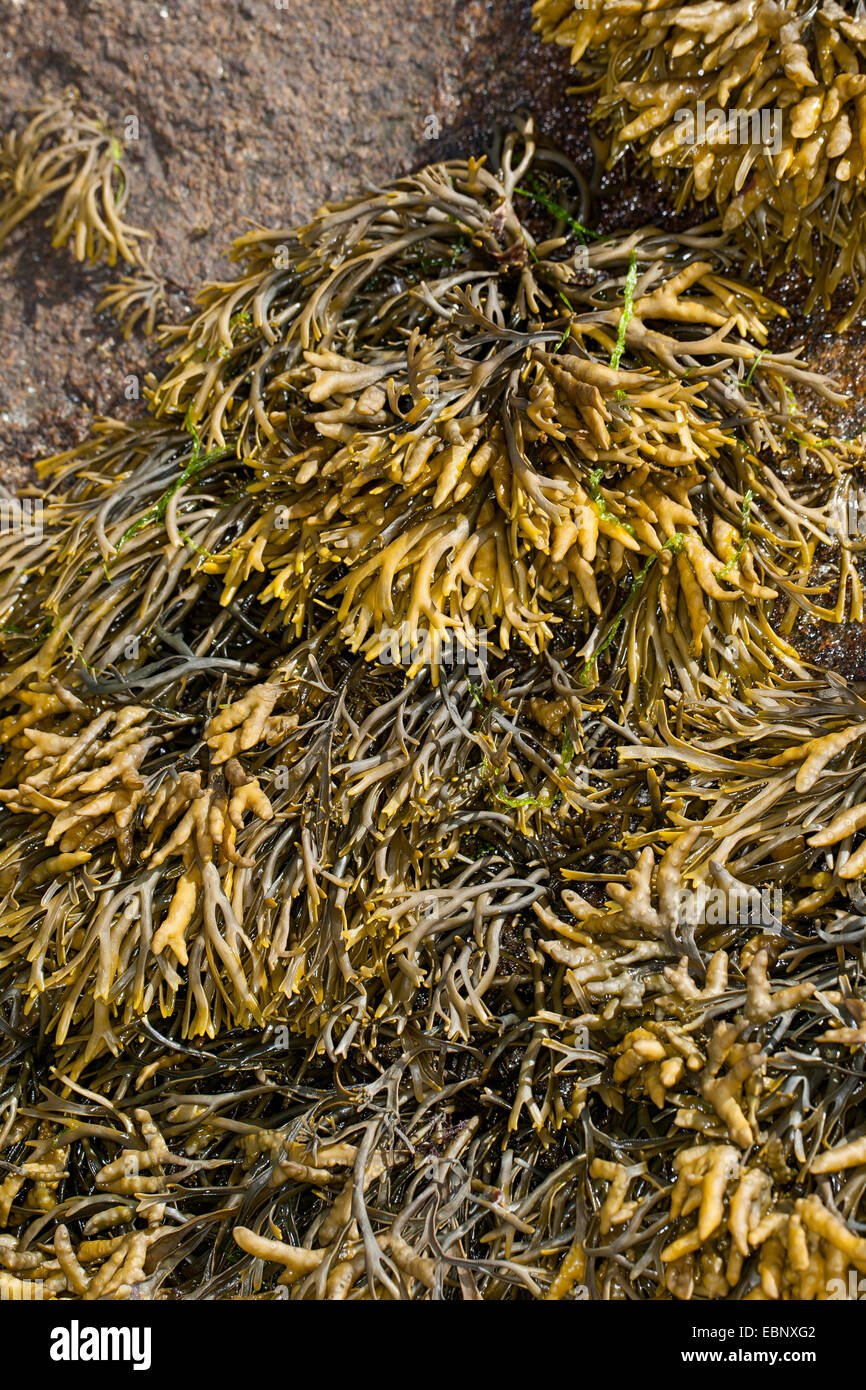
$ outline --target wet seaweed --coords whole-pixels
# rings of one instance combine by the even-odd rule
[[[598,92],[594,116],[610,126],[609,161],[611,167],[631,147],[653,171],[674,183],[678,205],[715,201],[724,233],[739,239],[751,264],[766,264],[771,280],[799,262],[812,281],[806,312],[821,302],[827,308],[837,287],[850,277],[855,294],[838,327],[843,330],[859,318],[866,295],[866,257],[862,239],[864,162],[863,97],[866,86],[866,25],[861,7],[798,0],[768,3],[695,3],[663,7],[653,2],[592,3],[576,8],[565,0],[534,0],[535,25],[545,39],[568,46],[584,89]]]
[[[0,561],[0,1290],[24,1298],[37,1280],[48,1298],[475,1299],[824,1297],[864,1265],[862,1094],[866,715],[861,691],[813,669],[797,650],[799,621],[863,619],[857,538],[838,516],[862,469],[860,442],[833,438],[811,401],[842,399],[797,353],[766,350],[770,302],[738,279],[725,245],[710,232],[592,237],[584,187],[552,197],[543,182],[553,156],[522,119],[493,161],[451,161],[325,210],[305,229],[252,230],[235,247],[239,279],[204,289],[194,316],[163,334],[172,361],[148,383],[150,415],[132,424],[102,421],[83,444],[41,465],[42,537],[16,537]]]

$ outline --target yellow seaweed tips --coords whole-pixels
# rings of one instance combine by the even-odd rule
[[[594,115],[612,130],[611,165],[630,147],[675,186],[678,202],[715,200],[725,232],[739,240],[753,262],[766,263],[774,277],[798,261],[814,283],[806,311],[821,302],[828,308],[834,291],[850,275],[857,293],[838,327],[846,328],[859,317],[866,295],[866,247],[863,234],[866,184],[866,18],[835,4],[804,0],[658,6],[653,0],[608,0],[575,9],[559,0],[534,0],[535,26],[545,39],[571,47],[571,61],[582,76],[595,78],[599,93]]]

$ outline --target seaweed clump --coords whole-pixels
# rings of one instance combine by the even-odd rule
[[[126,221],[123,213],[131,191],[122,143],[111,130],[104,112],[82,100],[72,88],[50,95],[27,113],[30,118],[20,130],[10,129],[0,146],[0,249],[17,226],[47,204],[50,209],[46,222],[54,249],[69,247],[77,260],[91,267],[103,262],[112,268],[120,262],[130,265],[131,273],[110,286],[97,307],[111,309],[128,338],[139,323],[148,336],[155,331],[156,317],[165,304],[165,283],[152,266],[152,251],[143,244],[150,234]]]
[[[43,534],[6,547],[0,572],[0,711],[6,756],[0,771],[0,1153],[0,1280],[19,1296],[35,1278],[55,1297],[463,1298],[814,1297],[863,1261],[860,1084],[849,1060],[863,1044],[861,694],[817,675],[796,653],[798,618],[862,616],[856,541],[832,523],[862,467],[860,441],[837,439],[804,400],[807,387],[832,407],[840,396],[795,354],[766,351],[771,303],[739,282],[712,235],[589,236],[581,182],[524,124],[504,141],[499,168],[453,160],[326,210],[299,232],[254,230],[236,245],[239,279],[203,289],[196,315],[168,333],[169,369],[149,383],[150,417],[128,426],[105,420],[83,445],[44,464]],[[832,580],[815,583],[817,547],[830,552]]]
[[[806,312],[819,302],[829,307],[832,294],[847,276],[854,282],[855,297],[838,326],[847,328],[859,315],[866,297],[866,249],[863,242],[866,114],[866,17],[861,6],[786,0],[697,3],[663,6],[652,0],[623,0],[574,8],[567,0],[534,0],[535,23],[544,38],[571,47],[571,59],[585,83],[599,90],[595,115],[612,123],[611,166],[631,147],[658,174],[675,182],[678,205],[715,199],[724,232],[738,237],[752,263],[766,263],[772,280],[798,262],[812,281]]]

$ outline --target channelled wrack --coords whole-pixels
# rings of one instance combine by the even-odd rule
[[[613,165],[629,147],[655,172],[675,184],[678,203],[716,201],[724,232],[741,243],[751,263],[764,264],[775,277],[799,262],[812,282],[806,311],[821,303],[828,307],[833,293],[849,276],[856,293],[839,326],[845,328],[858,319],[866,297],[866,249],[863,238],[866,173],[866,19],[861,6],[803,0],[702,0],[698,3],[667,4],[660,0],[593,0],[577,8],[568,0],[534,0],[535,26],[545,39],[567,46],[584,86],[598,92],[595,116],[610,126],[609,164]]]
[[[169,368],[149,381],[149,416],[131,425],[102,421],[83,445],[43,464],[42,537],[16,537],[0,555],[0,823],[0,1153],[0,1288],[20,1297],[36,1279],[55,1297],[395,1298],[640,1297],[822,1297],[866,1264],[856,1060],[866,1042],[862,971],[866,709],[859,694],[798,655],[799,624],[863,619],[857,540],[847,522],[862,474],[860,441],[838,438],[805,400],[843,398],[796,354],[766,350],[771,303],[736,279],[724,247],[709,233],[592,235],[578,178],[523,125],[505,140],[499,168],[454,160],[328,209],[299,231],[255,229],[236,243],[239,278],[203,289],[195,315],[166,334]]]

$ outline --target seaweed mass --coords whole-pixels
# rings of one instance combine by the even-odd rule
[[[740,278],[737,256],[718,229],[595,236],[583,177],[521,119],[496,160],[450,160],[321,211],[307,227],[250,230],[234,244],[237,279],[204,287],[191,318],[162,332],[168,364],[148,381],[148,415],[131,423],[103,420],[81,445],[40,465],[41,534],[21,534],[0,555],[0,1157],[0,1290],[16,1297],[37,1281],[52,1298],[456,1299],[825,1298],[831,1282],[865,1270],[863,1089],[866,824],[866,702],[861,691],[800,655],[803,626],[863,620],[859,532],[849,523],[863,477],[862,441],[836,436],[825,418],[844,398],[796,352],[767,347],[776,305]],[[36,123],[6,147],[4,223],[60,195],[54,235],[110,259],[123,234],[91,192],[117,177],[70,122]]]
[[[715,201],[724,232],[742,245],[749,265],[766,265],[771,280],[798,263],[810,278],[807,311],[821,302],[828,308],[836,288],[850,278],[856,293],[839,326],[844,329],[858,319],[866,299],[866,248],[863,237],[866,166],[866,12],[859,0],[841,6],[834,0],[700,0],[696,3],[668,4],[663,0],[593,0],[576,7],[570,0],[533,0],[534,24],[546,40],[568,46],[583,89],[597,93],[595,117],[609,125],[609,163],[614,164],[632,147],[653,171],[674,183],[678,203]]]

